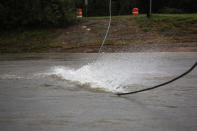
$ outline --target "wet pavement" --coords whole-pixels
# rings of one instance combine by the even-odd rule
[[[64,131],[132,131],[151,131],[155,130],[160,131],[197,131],[197,69],[185,77],[167,86],[155,90],[128,96],[120,97],[116,96],[113,92],[126,92],[132,90],[149,87],[167,81],[189,69],[197,60],[197,53],[131,53],[115,54],[103,54],[99,57],[98,54],[42,54],[0,55],[0,127],[1,131]]]

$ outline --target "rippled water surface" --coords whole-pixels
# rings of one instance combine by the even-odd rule
[[[132,130],[151,131],[156,129],[159,131],[172,131],[177,130],[184,131],[189,128],[192,131],[197,131],[197,69],[182,79],[177,81],[172,84],[159,89],[130,96],[118,97],[113,93],[133,91],[153,86],[171,79],[181,74],[189,68],[197,59],[197,53],[126,53],[124,54],[42,54],[37,55],[33,54],[25,55],[4,55],[0,56],[0,128],[4,130],[47,130],[76,130],[80,131],[121,130],[128,131]]]

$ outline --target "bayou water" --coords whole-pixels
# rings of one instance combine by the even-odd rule
[[[183,78],[169,85],[155,90],[127,96],[121,97],[116,96],[115,93],[133,91],[153,86],[169,80],[189,69],[197,60],[197,53],[116,53],[112,54],[40,54],[0,55],[0,127],[1,131],[40,131],[60,131],[64,130],[69,131],[132,131],[150,131],[154,130],[161,131],[184,131],[188,130],[193,131],[197,131],[197,69]]]

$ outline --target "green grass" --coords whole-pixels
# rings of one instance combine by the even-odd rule
[[[163,33],[169,35],[175,34],[177,35],[181,35],[184,33],[192,34],[196,33],[197,23],[197,14],[153,14],[151,18],[149,20],[145,15],[141,15],[137,17],[136,16],[136,20],[139,25],[139,26],[143,31],[147,32],[147,30],[150,31],[158,31],[161,33]]]
[[[145,14],[141,14],[138,16],[127,15],[123,16],[112,16],[112,19],[128,18],[129,19],[136,19],[136,21],[141,29],[145,32],[154,31],[161,33],[162,33],[165,35],[182,35],[185,33],[192,34],[196,34],[197,24],[197,14],[153,14],[151,18],[149,19],[147,18]],[[92,20],[107,19],[110,17],[108,16],[103,16],[101,17],[88,17],[87,20]],[[86,19],[85,17],[84,19]]]
[[[87,20],[94,20],[105,19],[109,19],[109,16],[97,16],[95,17],[88,17]],[[127,18],[134,18],[137,16],[127,15],[122,15],[120,16],[112,16],[112,19]],[[86,20],[85,16],[83,19]]]
[[[197,14],[153,14],[152,17],[153,15],[154,19],[158,19],[162,20],[160,19],[172,18],[176,17],[183,18],[189,18],[187,17],[197,18]],[[145,17],[146,19],[146,15],[145,14],[141,14],[137,16],[128,15],[114,16],[112,16],[112,20],[114,18],[143,18]],[[87,20],[98,19],[106,19],[110,17],[108,16],[96,16],[94,17],[87,17]],[[86,17],[81,18],[84,19],[86,19]]]
[[[49,47],[49,43],[52,38],[56,37],[59,33],[58,31],[55,31],[55,29],[38,29],[34,30],[16,31],[12,31],[0,32],[0,53],[15,53],[34,52],[38,52],[43,50],[47,50]]]

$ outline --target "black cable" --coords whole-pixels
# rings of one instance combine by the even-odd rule
[[[155,89],[163,86],[171,83],[177,80],[190,73],[192,70],[196,68],[197,64],[197,61],[189,70],[177,77],[167,82],[157,85],[153,87],[140,90],[126,93],[117,93],[118,96],[129,95],[130,94],[134,94],[146,91]]]

